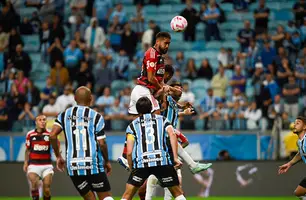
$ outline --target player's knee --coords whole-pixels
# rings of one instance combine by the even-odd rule
[[[32,190],[38,190],[39,186],[39,181],[37,180],[31,180],[30,183],[31,181],[31,186]]]
[[[296,197],[300,197],[305,195],[305,191],[302,191],[298,189],[297,188],[294,192],[294,194]]]
[[[146,193],[146,188],[144,187],[140,187],[142,188],[139,188],[138,192],[138,196],[139,196],[141,200],[144,199],[145,199]]]

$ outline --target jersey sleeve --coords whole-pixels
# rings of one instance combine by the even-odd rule
[[[30,134],[27,134],[26,138],[26,142],[25,145],[28,150],[30,147]]]
[[[135,134],[133,130],[131,129],[131,125],[129,125],[126,130],[126,135],[127,139],[131,139],[132,137],[135,138]]]
[[[164,128],[165,130],[170,126],[172,126],[170,122],[167,118],[163,117],[164,124]]]
[[[147,51],[145,57],[146,57],[145,62],[146,63],[144,63],[147,70],[148,71],[154,72],[156,71],[157,61],[157,55],[155,50],[153,49],[149,50],[151,51]]]
[[[56,119],[54,123],[54,125],[56,125],[62,128],[63,130],[62,123],[63,125],[62,118],[63,113],[60,113]]]
[[[103,139],[107,138],[106,137],[104,130],[103,131],[105,124],[104,119],[102,115],[98,113],[97,114],[95,120],[95,132],[97,136],[97,138],[98,140]]]

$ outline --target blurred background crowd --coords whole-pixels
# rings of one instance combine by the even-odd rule
[[[306,0],[289,1],[213,0],[208,1],[176,0],[118,0],[29,0],[19,1],[1,0],[0,27],[0,130],[24,131],[33,127],[35,116],[41,112],[47,116],[50,128],[56,116],[74,103],[73,90],[83,85],[92,89],[94,96],[92,107],[104,115],[107,130],[124,130],[129,120],[127,111],[131,92],[140,73],[144,52],[155,43],[155,35],[160,31],[169,31],[173,39],[165,62],[172,65],[175,69],[173,80],[180,80],[183,85],[183,93],[180,101],[192,102],[197,112],[192,116],[180,117],[180,128],[192,130],[261,130],[271,129],[276,118],[281,119],[285,127],[300,114],[305,115],[306,99]],[[184,33],[171,32],[169,23],[174,15],[182,15],[188,20],[188,26]]]

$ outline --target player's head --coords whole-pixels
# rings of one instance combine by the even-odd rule
[[[306,117],[300,116],[298,117],[297,117],[294,124],[293,133],[297,134],[298,135],[305,132],[306,130]]]
[[[140,114],[146,114],[151,113],[152,109],[152,104],[149,98],[147,97],[142,97],[137,101],[136,106],[137,112]]]
[[[170,45],[171,41],[171,37],[169,33],[167,32],[159,32],[158,34],[157,32],[156,38],[156,42],[155,47],[159,49],[157,50],[162,54],[166,54]]]
[[[38,129],[46,129],[46,125],[47,119],[46,121],[46,116],[42,114],[41,114],[37,116],[35,122],[37,130]]]
[[[76,101],[78,105],[89,106],[90,106],[92,99],[92,97],[90,89],[84,86],[82,86],[78,88],[75,93],[75,101]]]
[[[165,65],[165,68],[164,81],[166,83],[173,77],[174,73],[174,69],[172,65]]]
[[[180,90],[181,92],[182,90],[182,85],[179,81],[176,81],[172,82],[170,86]],[[178,93],[170,92],[170,94],[175,101],[179,101],[180,97],[181,99],[182,92]]]

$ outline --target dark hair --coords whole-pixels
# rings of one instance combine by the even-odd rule
[[[165,38],[171,39],[171,35],[167,32],[159,32],[158,34],[157,32],[156,39]]]
[[[173,81],[170,85],[172,87],[178,86],[182,87],[182,86],[181,82],[177,81]]]
[[[171,76],[173,76],[174,72],[174,69],[172,65],[167,65],[169,64],[165,65],[165,72],[166,72]]]
[[[151,113],[152,109],[152,104],[149,98],[147,97],[142,97],[137,101],[136,105],[136,109],[139,114],[146,114]]]
[[[304,124],[306,124],[306,117],[302,116],[299,116],[295,119],[303,121]]]

